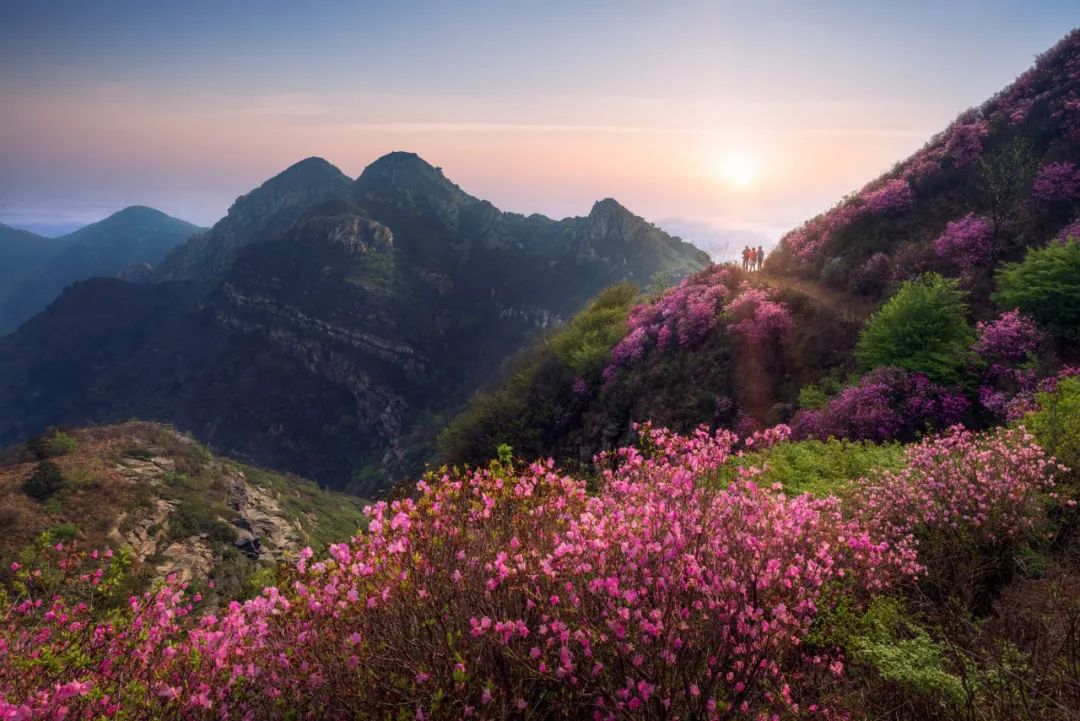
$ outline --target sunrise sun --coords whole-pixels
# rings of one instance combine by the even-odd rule
[[[742,148],[725,148],[715,153],[714,172],[720,181],[732,189],[743,190],[753,185],[758,179],[760,175],[760,161],[752,152]]]

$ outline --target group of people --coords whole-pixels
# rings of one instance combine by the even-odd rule
[[[745,246],[742,252],[742,267],[744,271],[756,271],[761,270],[765,257],[765,253],[761,245],[755,249],[750,246]]]

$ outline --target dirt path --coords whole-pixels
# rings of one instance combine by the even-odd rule
[[[791,290],[810,297],[847,320],[860,324],[866,321],[879,305],[873,301],[844,293],[827,287],[820,283],[795,277],[774,275],[763,272],[754,273],[755,279],[764,283]]]
[[[878,306],[876,302],[832,289],[814,281],[788,276],[773,275],[758,271],[753,277],[756,282],[784,289],[807,296],[847,321],[861,327]],[[735,374],[738,379],[738,403],[746,413],[759,422],[763,422],[772,404],[776,402],[771,382],[765,371],[765,359],[761,357],[761,350],[752,344],[742,343],[737,349],[735,361]]]

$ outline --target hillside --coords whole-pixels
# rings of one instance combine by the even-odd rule
[[[363,524],[360,500],[322,490],[312,482],[221,459],[172,427],[131,421],[123,424],[49,433],[8,451],[0,460],[0,502],[5,532],[0,539],[0,558],[27,561],[38,553],[36,544],[43,533],[50,543],[74,541],[85,547],[110,548],[130,555],[129,581],[134,591],[173,573],[205,590],[211,581],[219,594],[229,598],[245,591],[255,576],[268,578],[275,565],[308,545],[321,548],[356,531]]]
[[[31,254],[10,258],[12,270],[18,269],[17,273],[0,279],[0,334],[13,330],[26,320],[49,305],[65,287],[75,282],[95,277],[119,277],[139,266],[157,266],[168,252],[202,229],[148,207],[132,206],[62,237],[53,239],[36,239],[39,250]]]
[[[4,296],[10,289],[21,282],[25,275],[63,249],[65,244],[59,239],[46,238],[27,231],[13,228],[0,224],[0,297]]]
[[[597,202],[588,216],[559,220],[501,212],[489,203],[470,196],[415,154],[393,153],[376,161],[355,181],[344,182],[332,166],[316,158],[302,161],[236,201],[227,217],[170,255],[160,276],[177,279],[147,285],[93,280],[70,287],[50,308],[0,343],[0,442],[13,442],[50,424],[95,422],[135,417],[169,421],[230,456],[308,475],[330,486],[370,495],[403,474],[416,472],[431,455],[434,436],[482,382],[531,339],[571,317],[604,287],[625,281],[644,288],[658,277],[680,278],[707,265],[704,253],[656,228],[611,199]]]
[[[550,341],[523,354],[506,374],[507,382],[488,386],[440,437],[446,461],[482,463],[504,442],[528,457],[552,455],[567,462],[588,463],[595,453],[632,440],[631,423],[649,420],[686,432],[701,423],[745,432],[784,421],[805,437],[836,435],[873,440],[911,439],[925,430],[961,420],[977,427],[1001,421],[1012,398],[1030,391],[1040,377],[1080,358],[1077,252],[1064,241],[1080,232],[1080,33],[1074,30],[1007,88],[979,108],[968,110],[920,151],[833,208],[785,236],[760,273],[749,274],[733,266],[710,267],[664,293],[638,299],[629,293],[581,315]],[[896,350],[882,362],[858,358],[857,347],[872,318],[909,283],[904,299],[916,297],[923,282],[936,277],[952,279],[953,288],[932,291],[959,303],[958,344],[939,351],[930,339],[911,335],[898,344],[950,357],[936,377],[925,362]],[[1001,272],[1030,257],[1023,283],[1038,287],[1005,291]],[[930,304],[913,311],[915,324],[942,317],[943,308]],[[1020,317],[1009,313],[1022,304]]]

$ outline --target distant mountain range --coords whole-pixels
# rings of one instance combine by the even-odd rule
[[[431,439],[474,391],[530,341],[575,314],[603,288],[625,280],[644,288],[657,278],[678,279],[709,264],[705,253],[667,234],[610,199],[597,202],[587,216],[561,220],[507,213],[462,191],[438,170],[414,154],[395,152],[376,160],[354,181],[318,157],[301,161],[236,201],[224,219],[171,252],[145,285],[116,279],[93,279],[69,286],[55,303],[0,343],[0,443],[13,442],[55,423],[96,422],[134,417],[169,421],[231,456],[313,477],[330,486],[369,495],[400,474],[418,469],[431,451]]]
[[[11,331],[52,302],[64,288],[74,282],[95,277],[116,277],[122,275],[147,275],[151,267],[161,262],[169,251],[204,229],[147,207],[132,206],[69,234],[53,239],[0,225],[0,334]]]

